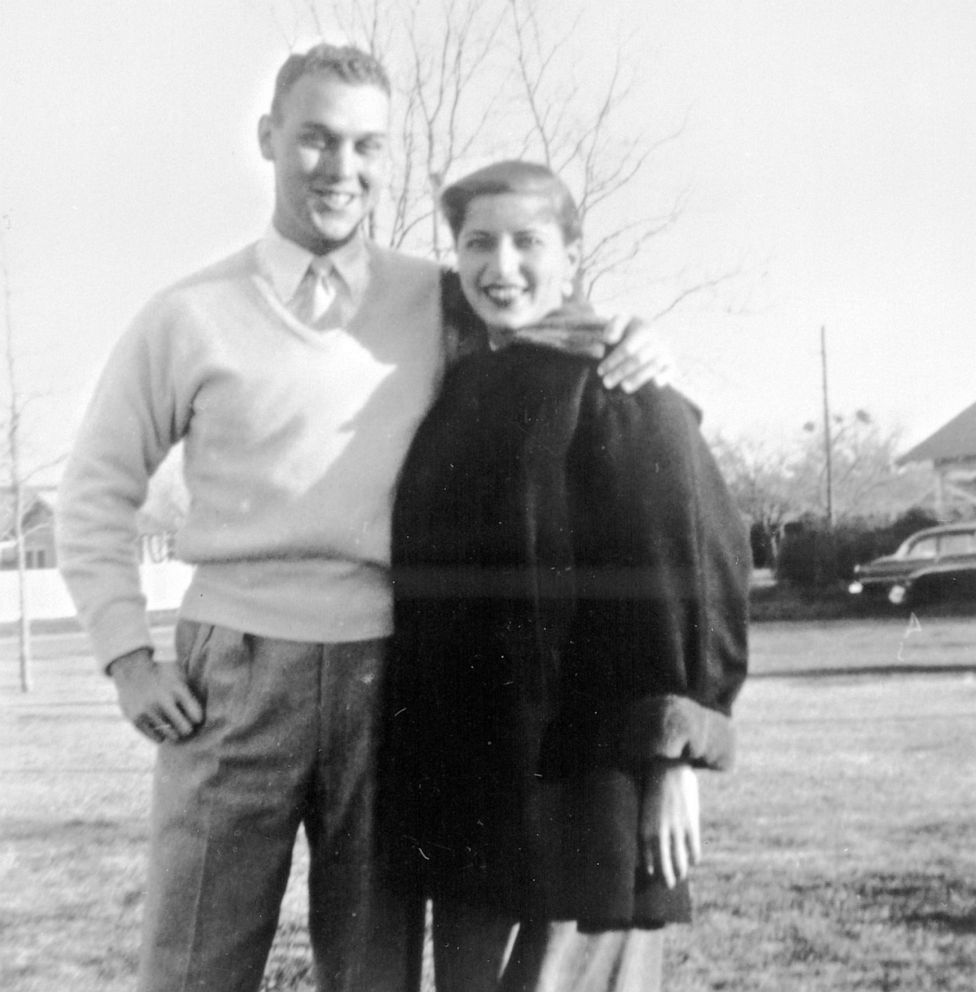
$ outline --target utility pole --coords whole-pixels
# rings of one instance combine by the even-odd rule
[[[832,460],[832,443],[828,386],[828,375],[826,337],[826,327],[822,325],[820,334],[821,346],[822,388],[825,456],[826,496],[826,522],[828,531],[832,531],[833,525]]]

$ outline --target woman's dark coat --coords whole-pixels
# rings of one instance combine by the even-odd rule
[[[696,410],[672,388],[645,387],[632,396],[603,388],[591,358],[517,341],[502,350],[463,356],[448,373],[440,398],[421,427],[405,464],[394,513],[395,638],[387,677],[385,742],[380,757],[380,840],[387,863],[397,883],[496,908],[517,918],[577,919],[584,928],[655,925],[688,917],[687,890],[649,882],[638,848],[640,776],[648,760],[679,757],[701,767],[724,768],[732,761],[731,705],[746,674],[746,600],[750,557],[743,524],[698,429]]]

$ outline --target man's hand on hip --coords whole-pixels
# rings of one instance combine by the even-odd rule
[[[190,736],[204,718],[203,708],[186,681],[180,666],[172,662],[155,662],[149,650],[142,648],[113,660],[108,670],[115,684],[121,710],[125,716],[142,734],[155,743],[166,741],[176,742]]]

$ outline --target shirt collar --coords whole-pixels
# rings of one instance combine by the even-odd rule
[[[284,236],[271,224],[258,244],[258,251],[264,270],[272,285],[279,300],[286,304],[292,300],[314,256],[312,252]],[[350,294],[354,303],[358,306],[367,281],[369,256],[365,236],[357,233],[350,241],[324,256],[329,260],[338,276]]]

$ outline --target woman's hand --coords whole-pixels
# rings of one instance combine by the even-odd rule
[[[649,873],[660,876],[669,889],[688,876],[689,866],[699,863],[701,857],[698,781],[694,770],[686,763],[660,760],[650,764],[644,773],[639,830],[645,864]]]
[[[608,351],[598,370],[606,388],[611,389],[619,386],[626,392],[630,393],[651,382],[660,387],[670,384],[673,379],[673,362],[671,354],[661,334],[649,324],[636,317],[615,316],[606,325],[604,338]]]

